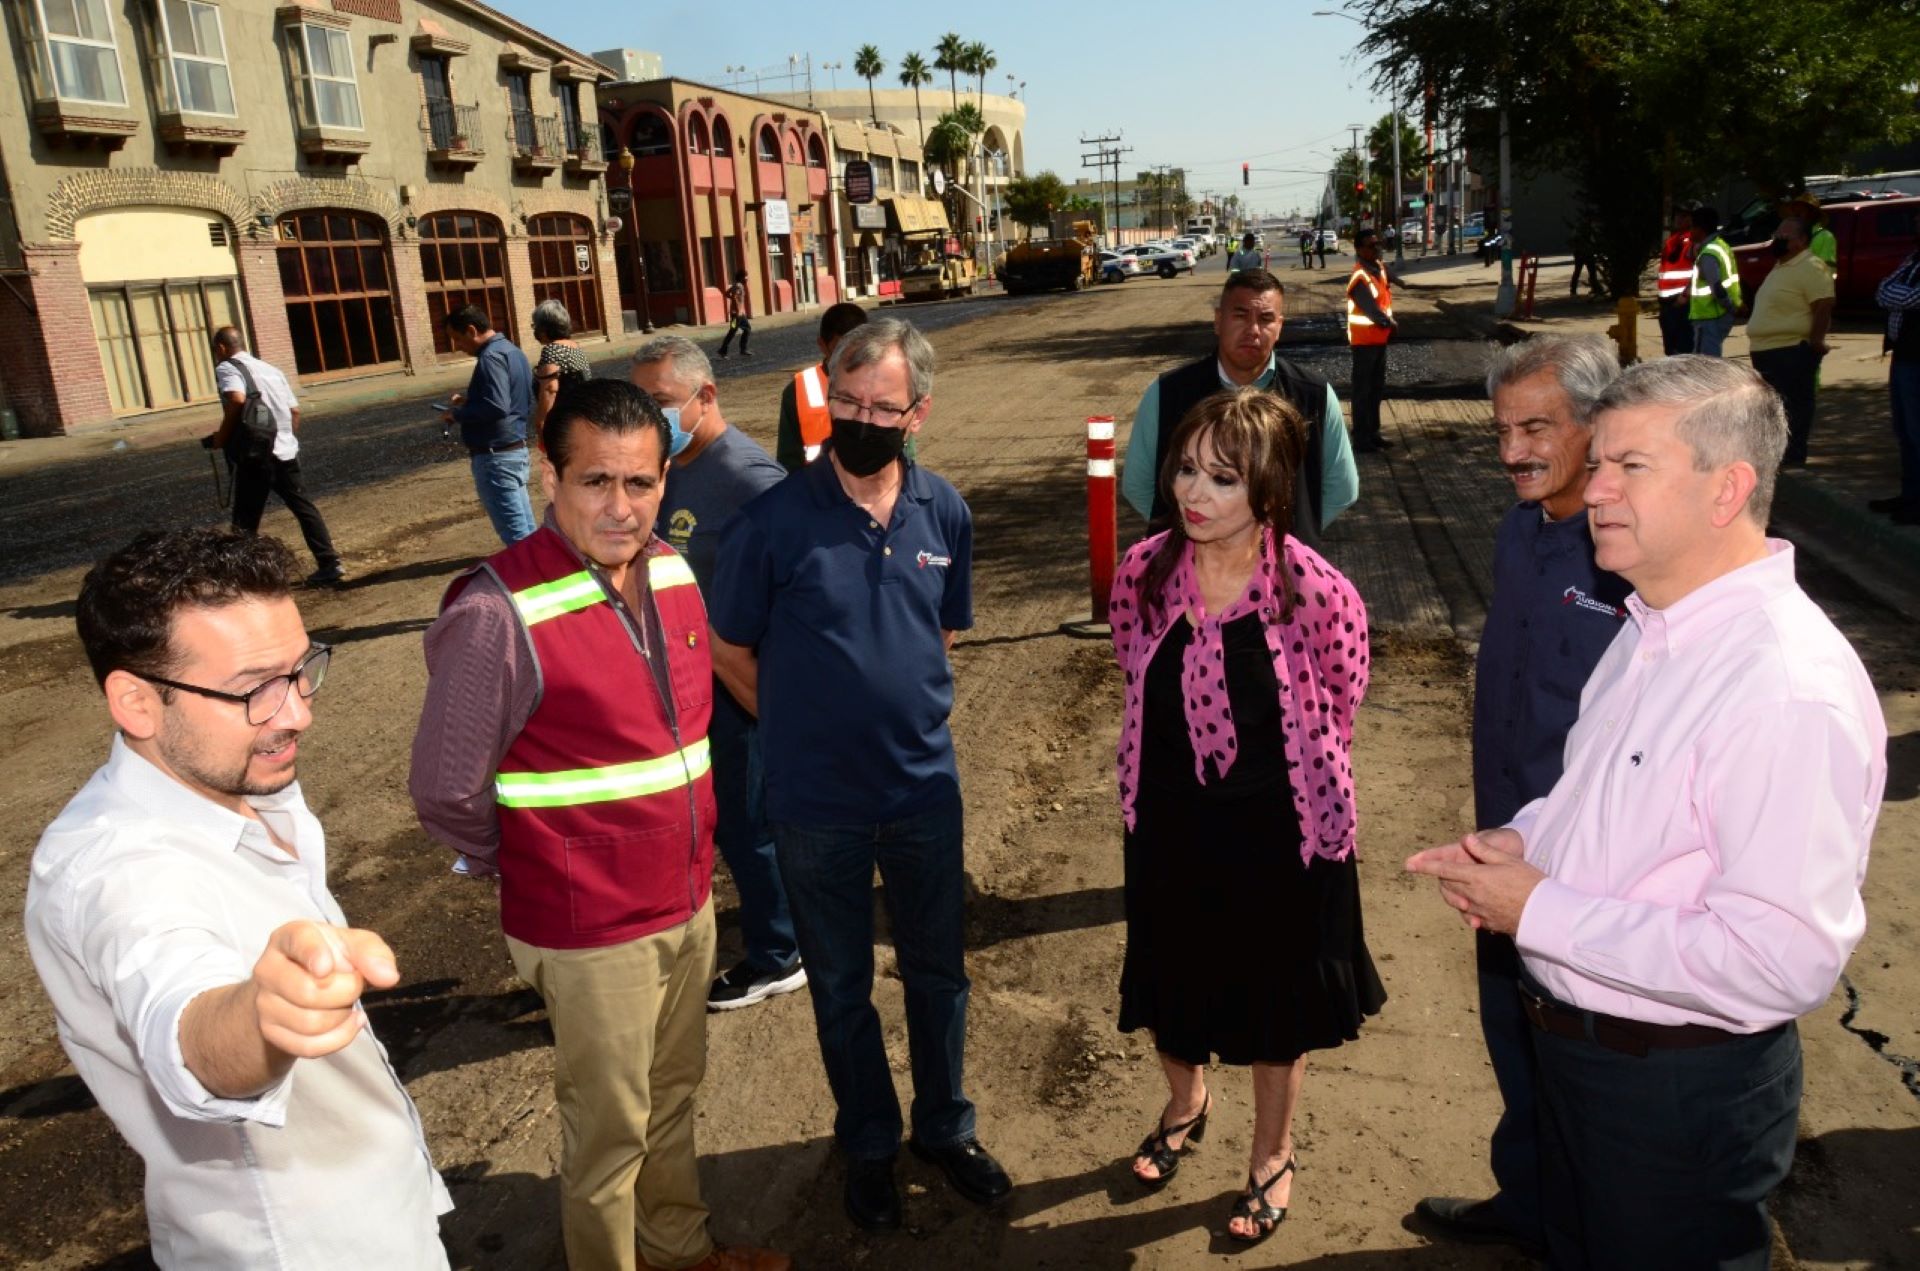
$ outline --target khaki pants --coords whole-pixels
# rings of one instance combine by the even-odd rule
[[[563,1134],[561,1169],[563,1234],[568,1262],[573,1271],[634,1271],[636,1245],[650,1267],[670,1271],[700,1262],[713,1249],[706,1230],[708,1210],[701,1201],[694,1138],[694,1095],[705,1070],[706,994],[715,967],[715,929],[711,899],[691,921],[648,937],[605,948],[554,951],[507,938],[516,971],[543,997],[555,1037],[555,1087]]]

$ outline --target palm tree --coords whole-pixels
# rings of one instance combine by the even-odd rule
[[[876,127],[878,127],[877,108],[875,102],[873,81],[885,70],[885,63],[877,47],[871,44],[866,44],[857,49],[854,67],[856,74],[868,81],[870,101],[870,113]]]
[[[966,103],[952,111],[943,113],[928,133],[923,148],[923,156],[927,164],[945,168],[950,178],[956,176],[959,162],[970,159],[977,147],[977,139],[985,130],[985,120],[973,103]],[[957,212],[958,196],[957,185],[948,187],[951,223],[958,225]]]
[[[977,77],[978,85],[977,97],[981,108],[984,111],[984,82],[986,75],[998,66],[997,59],[992,51],[980,41],[969,45],[967,49],[967,71]]]
[[[957,73],[965,68],[968,46],[958,33],[950,31],[941,37],[936,46],[936,58],[933,64],[935,69],[948,71],[950,78],[950,89],[953,107],[958,110],[959,104],[957,94]]]
[[[923,149],[926,141],[926,131],[921,110],[919,89],[923,85],[930,83],[933,77],[930,67],[916,51],[905,56],[901,62],[898,77],[901,85],[912,88],[915,94],[917,124]]]

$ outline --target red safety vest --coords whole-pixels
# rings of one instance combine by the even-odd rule
[[[1664,242],[1656,292],[1661,300],[1676,299],[1687,295],[1693,273],[1693,231],[1687,230],[1671,234]]]
[[[1385,317],[1392,319],[1391,288],[1383,266],[1377,278],[1358,262],[1347,286],[1348,332],[1350,345],[1360,346],[1388,344],[1392,328],[1376,324],[1353,299],[1354,287],[1364,285],[1369,288],[1377,305]]]
[[[794,400],[799,421],[800,435],[806,461],[811,462],[818,457],[822,448],[831,435],[831,420],[827,400],[828,377],[823,366],[809,366],[796,374]]]
[[[616,606],[604,573],[589,567],[563,536],[549,525],[483,563],[510,595],[534,656],[541,691],[535,710],[500,761],[494,789],[500,826],[501,920],[506,935],[545,948],[594,948],[627,942],[685,922],[705,904],[710,891],[716,806],[709,769],[708,732],[713,686],[706,611],[689,567],[671,547],[656,537],[632,567],[647,570],[641,605],[652,610],[664,637],[671,701],[664,701],[652,666],[640,652],[624,606]],[[462,590],[471,573],[449,588],[448,603]]]

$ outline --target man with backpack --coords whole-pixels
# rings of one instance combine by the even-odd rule
[[[246,352],[241,331],[230,325],[215,332],[216,386],[225,411],[219,428],[200,443],[206,448],[223,450],[232,476],[232,526],[248,534],[257,532],[269,492],[277,494],[296,519],[318,568],[306,579],[308,585],[338,585],[345,580],[344,570],[322,515],[303,491],[298,461],[299,406],[288,381],[278,369]]]

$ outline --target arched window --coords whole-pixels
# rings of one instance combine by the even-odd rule
[[[731,129],[724,115],[715,115],[712,136],[714,153],[731,158],[733,151]]]
[[[705,122],[700,115],[696,114],[689,117],[686,128],[689,154],[702,155],[708,153],[708,135]]]
[[[423,279],[436,352],[446,356],[456,351],[441,321],[447,313],[470,303],[486,311],[496,330],[511,331],[515,328],[505,266],[505,234],[498,220],[484,212],[450,211],[422,217],[418,224]]]
[[[585,218],[563,213],[535,215],[526,222],[535,302],[556,299],[567,309],[575,335],[600,332],[604,329],[599,296],[598,259],[591,222]]]
[[[757,157],[760,162],[781,163],[780,143],[772,125],[765,125],[759,130],[757,148]]]
[[[671,147],[670,132],[666,121],[658,115],[650,112],[639,115],[635,120],[628,147],[637,158],[670,154]]]
[[[807,166],[814,168],[826,168],[826,157],[824,143],[818,135],[809,136],[807,147]]]
[[[291,212],[277,222],[277,256],[297,369],[302,376],[397,362],[401,360],[385,223],[378,218],[346,209]]]

